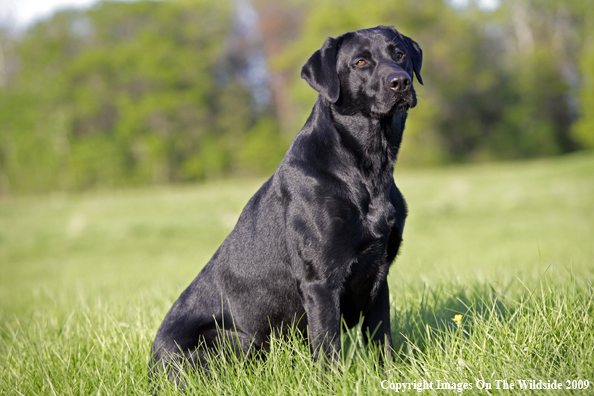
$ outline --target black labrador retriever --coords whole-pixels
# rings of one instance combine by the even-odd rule
[[[247,203],[235,227],[204,268],[173,305],[160,327],[154,342],[152,368],[164,369],[172,379],[178,381],[184,362],[207,369],[207,351],[229,341],[238,353],[252,354],[255,350],[266,349],[271,331],[284,332],[293,324],[308,335],[316,359],[321,351],[336,361],[340,352],[341,316],[348,327],[354,327],[363,316],[363,332],[390,352],[391,345],[389,294],[387,280],[388,270],[400,247],[407,209],[405,201],[393,180],[394,165],[401,141],[408,109],[414,107],[417,102],[412,80],[413,71],[421,85],[422,51],[416,42],[401,34],[393,27],[380,27],[346,33],[336,38],[328,38],[304,65],[301,75],[319,94],[311,115],[293,142],[277,170]]]

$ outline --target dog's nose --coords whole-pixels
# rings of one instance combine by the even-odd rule
[[[411,78],[407,73],[403,71],[399,71],[388,76],[388,85],[390,89],[396,92],[403,92],[407,91],[410,87],[411,83]]]

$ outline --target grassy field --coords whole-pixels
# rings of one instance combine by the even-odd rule
[[[297,336],[289,340],[275,340],[265,361],[231,361],[219,358],[211,378],[190,376],[188,395],[334,395],[387,394],[420,384],[432,385],[423,394],[524,394],[517,380],[535,380],[534,387],[557,380],[563,386],[553,394],[594,392],[594,153],[538,161],[416,170],[396,170],[396,180],[410,206],[402,252],[390,270],[389,278],[392,300],[392,329],[397,351],[395,361],[379,368],[375,351],[364,348],[357,328],[343,335],[343,361],[339,366],[323,369],[311,359],[306,342]],[[143,395],[149,391],[146,374],[150,345],[160,322],[175,299],[199,271],[232,228],[243,206],[263,181],[246,180],[187,186],[0,199],[0,395]],[[163,394],[179,394],[173,386],[163,381]],[[455,390],[438,389],[453,382]],[[515,388],[503,389],[505,380]],[[551,393],[536,389],[529,394]]]

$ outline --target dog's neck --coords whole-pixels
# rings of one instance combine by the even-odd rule
[[[357,163],[357,167],[367,174],[377,176],[384,174],[391,180],[395,163],[402,139],[407,113],[401,113],[380,117],[372,117],[362,114],[344,114],[340,112],[340,108],[333,105],[327,106],[318,102],[317,105],[328,110],[341,140],[341,144],[352,154]]]

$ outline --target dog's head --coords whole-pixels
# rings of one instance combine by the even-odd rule
[[[301,76],[328,102],[335,105],[342,113],[351,113],[364,112],[371,116],[378,117],[405,112],[416,105],[417,101],[412,79],[413,71],[419,83],[423,84],[420,72],[422,60],[422,51],[416,42],[398,32],[393,26],[377,26],[379,27],[346,33],[336,38],[328,38],[321,49],[316,51],[302,68]]]

